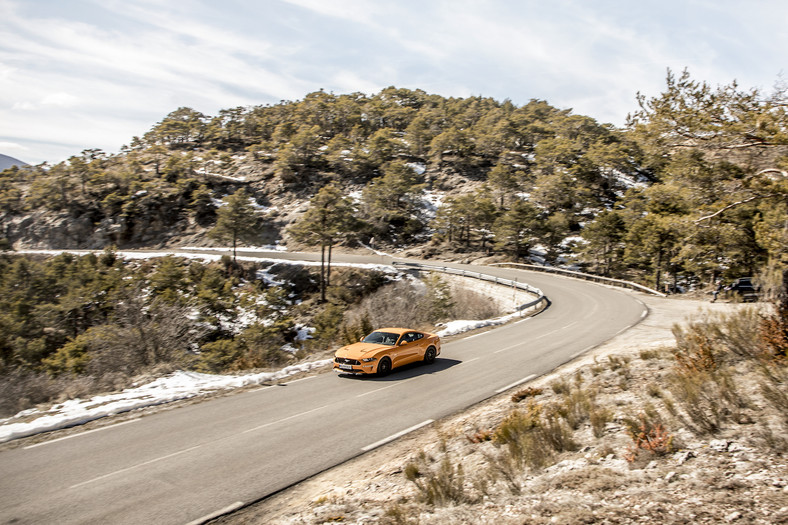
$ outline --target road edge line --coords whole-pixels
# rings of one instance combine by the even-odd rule
[[[430,424],[435,421],[432,419],[428,419],[418,424],[401,431],[376,442],[361,448],[362,452],[368,452],[374,449],[393,441],[405,435],[421,428]]]

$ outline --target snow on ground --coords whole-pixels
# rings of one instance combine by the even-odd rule
[[[143,385],[129,388],[117,393],[95,396],[89,400],[75,399],[58,404],[43,412],[36,409],[24,411],[10,418],[0,421],[0,443],[19,438],[82,424],[108,416],[142,408],[190,398],[213,391],[232,389],[278,380],[303,372],[326,366],[331,362],[330,358],[290,366],[278,371],[241,375],[215,375],[183,371],[178,371]],[[29,421],[18,421],[24,419]]]
[[[527,310],[523,310],[495,318],[483,320],[456,320],[440,324],[443,328],[435,334],[441,337],[446,337],[463,333],[481,328],[501,325],[526,315]]]

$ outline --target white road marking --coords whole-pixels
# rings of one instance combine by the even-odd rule
[[[542,335],[534,339],[515,344],[498,350],[493,352],[495,354],[510,350],[517,347],[527,343],[532,343],[539,340],[550,336],[556,333],[564,331],[568,329],[579,322],[573,322],[563,327],[558,329]]]
[[[429,419],[418,424],[390,436],[374,443],[366,446],[362,448],[362,451],[367,452],[371,450],[395,440],[409,433],[419,429],[430,424],[434,422],[434,419]]]
[[[115,471],[71,486],[68,488],[77,488],[103,479],[147,465],[173,457],[196,449],[201,447],[203,445],[198,445],[173,453],[150,460],[125,468]]]
[[[499,393],[501,393],[507,390],[516,386],[532,379],[536,377],[536,374],[532,374],[515,382],[499,389],[494,392]]]
[[[415,376],[408,379],[401,381],[392,383],[392,384],[370,391],[358,395],[355,397],[361,397],[394,387],[414,380],[420,376]]]
[[[481,358],[482,357],[476,357],[471,359],[465,360],[461,362],[457,365],[455,366],[458,366],[470,363],[477,360]]]
[[[331,405],[325,405],[303,412],[286,417],[281,419],[258,426],[244,431],[241,433],[247,433],[262,429],[283,422],[305,415],[327,408],[327,407]]]
[[[584,349],[574,353],[570,356],[570,358],[574,358],[588,351],[593,348],[594,348],[595,345],[592,345],[585,348]]]
[[[289,385],[302,381],[315,378],[319,376],[316,375],[314,376],[309,376],[297,379],[284,383],[281,384],[284,386]]]
[[[391,388],[395,386],[399,383],[392,383],[390,385],[373,390],[357,395],[356,398],[364,397],[365,396]]]
[[[23,449],[30,449],[49,444],[73,438],[100,431],[107,430],[112,428],[139,421],[139,419],[135,419],[95,429],[82,432],[75,434],[70,435],[31,445],[23,447]]]
[[[219,510],[192,521],[186,525],[201,525],[207,522],[224,514],[231,512],[240,508],[244,506],[244,502],[236,502],[232,504]]]

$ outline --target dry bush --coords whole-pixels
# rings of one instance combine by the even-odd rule
[[[493,439],[493,431],[489,429],[482,429],[474,432],[474,433],[467,436],[468,441],[474,444],[480,444],[478,443],[489,441]]]
[[[394,503],[387,506],[381,521],[381,525],[419,525],[419,515],[420,509],[414,509],[412,505],[408,506],[400,503]]]
[[[652,349],[648,349],[639,351],[639,356],[641,360],[648,360],[659,359],[661,354],[660,350]]]
[[[398,281],[381,287],[366,297],[355,307],[346,313],[344,324],[347,332],[355,332],[354,328],[366,323],[374,328],[389,326],[401,326],[430,329],[430,322],[440,318],[465,319],[485,319],[495,317],[503,313],[490,298],[473,290],[458,286],[452,289],[435,274],[430,277],[428,284],[410,279]]]
[[[673,373],[668,376],[667,388],[672,397],[663,397],[667,410],[696,434],[713,434],[719,431],[725,421],[741,421],[743,416],[742,410],[748,407],[749,401],[739,392],[733,377],[734,371],[732,365],[744,358],[760,361],[761,350],[757,344],[758,319],[753,310],[747,309],[733,315],[711,317],[691,323],[685,328],[674,327],[677,343],[674,353],[676,361]]]
[[[556,412],[562,416],[571,428],[576,430],[582,422],[588,419],[594,404],[593,401],[594,393],[581,389],[574,389],[564,394],[560,402],[555,408]]]
[[[649,453],[650,456],[663,456],[672,452],[675,450],[673,443],[674,437],[666,429],[663,423],[655,418],[644,413],[639,413],[637,420],[625,419],[625,423],[628,433],[632,439],[633,443],[627,452],[624,456],[627,461],[631,463],[635,462],[643,452]]]
[[[409,280],[403,280],[382,287],[362,300],[359,305],[346,313],[345,318],[345,324],[349,326],[360,325],[365,317],[373,329],[388,326],[420,327],[425,325],[426,311],[423,304],[426,293],[426,287],[416,284]]]
[[[529,386],[514,393],[511,398],[512,402],[518,403],[524,399],[531,397],[534,397],[543,393],[543,388],[533,387]]]
[[[686,327],[674,326],[673,331],[677,344],[677,348],[674,354],[681,365],[690,368],[713,369],[724,364],[744,360],[760,359],[763,355],[764,347],[761,340],[758,336],[763,318],[755,308],[746,308],[733,313],[710,315],[692,321]]]
[[[512,464],[516,465],[521,469],[526,468],[536,470],[541,469],[552,461],[556,453],[576,449],[578,445],[573,441],[571,431],[559,413],[551,407],[546,408],[530,400],[523,411],[518,410],[511,413],[501,422],[495,430],[493,440],[496,444],[505,446],[505,455],[510,457],[499,458],[494,466],[509,468]]]
[[[473,290],[463,287],[457,286],[452,289],[452,297],[454,305],[451,311],[451,315],[454,319],[481,320],[497,317],[503,313],[493,300],[489,297]]]
[[[737,387],[730,372],[726,370],[702,371],[679,371],[669,376],[667,385],[672,397],[664,397],[663,401],[670,413],[697,435],[714,434],[721,430],[723,423],[727,421],[740,421],[742,413],[741,409],[748,407],[747,399],[737,391]]]
[[[551,382],[550,385],[551,388],[555,394],[560,395],[566,394],[571,391],[571,387],[567,381],[563,377]]]
[[[594,436],[598,438],[602,437],[604,435],[607,423],[613,420],[613,411],[607,408],[593,405],[589,413],[589,418]]]
[[[436,506],[441,506],[453,503],[462,503],[471,501],[465,489],[465,479],[462,464],[454,462],[449,454],[445,454],[441,460],[435,465],[431,465],[430,458],[422,451],[415,459],[406,465],[404,471],[405,477],[415,485],[419,492],[419,498],[422,502]]]
[[[55,379],[44,373],[40,373],[20,370],[13,370],[0,376],[0,417],[9,417],[21,411],[32,407],[40,403],[49,402],[60,394],[62,387],[61,380]]]

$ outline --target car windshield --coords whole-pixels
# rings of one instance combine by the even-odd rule
[[[368,343],[381,344],[391,346],[395,345],[398,338],[398,334],[386,332],[376,331],[371,333],[363,339],[363,342]]]

